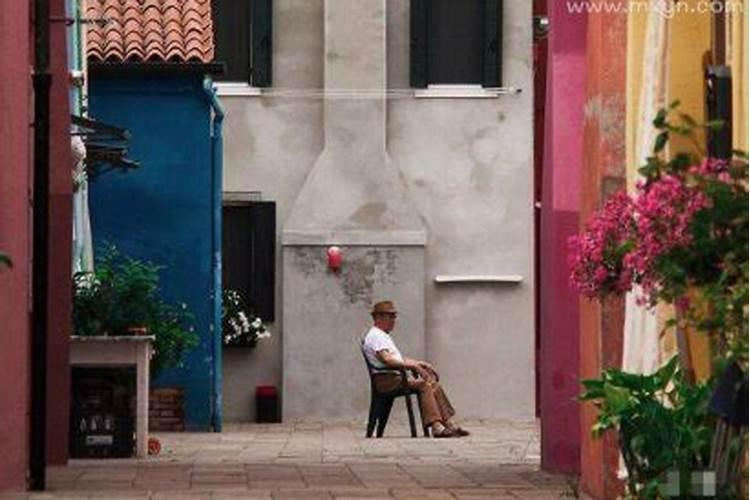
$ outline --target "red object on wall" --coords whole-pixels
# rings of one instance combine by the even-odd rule
[[[327,252],[328,266],[330,270],[337,271],[340,269],[342,262],[342,253],[340,247],[336,246],[332,246],[328,248]]]

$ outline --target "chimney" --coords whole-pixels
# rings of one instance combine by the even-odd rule
[[[410,356],[419,357],[424,354],[424,256],[426,233],[398,170],[390,161],[386,146],[386,67],[386,0],[325,0],[325,77],[324,130],[325,146],[302,187],[284,227],[282,236],[283,258],[283,418],[360,417],[367,413],[368,380],[358,341],[370,325],[369,311],[373,302],[384,299],[394,300],[400,312],[398,330],[405,332],[399,339],[399,347]],[[339,270],[328,268],[326,251],[330,245],[340,247],[342,260]]]

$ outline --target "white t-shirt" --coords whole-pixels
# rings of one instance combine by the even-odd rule
[[[363,346],[364,353],[371,365],[380,371],[392,371],[384,363],[377,358],[376,352],[386,349],[398,360],[403,362],[403,357],[393,341],[390,335],[373,325],[364,337]]]

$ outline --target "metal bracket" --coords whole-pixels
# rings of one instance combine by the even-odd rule
[[[549,35],[550,25],[549,17],[545,15],[534,15],[533,18],[533,32],[535,41],[546,39]]]
[[[49,19],[51,23],[63,23],[67,26],[71,26],[76,23],[81,24],[94,24],[100,27],[106,26],[112,19],[107,17],[91,18],[82,18],[60,17],[54,17],[54,16]]]

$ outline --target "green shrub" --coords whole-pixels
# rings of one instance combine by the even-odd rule
[[[659,498],[659,485],[663,482],[668,471],[693,471],[705,469],[709,462],[714,420],[708,413],[707,408],[710,396],[711,383],[689,384],[678,367],[678,358],[674,357],[663,367],[651,375],[633,374],[614,369],[605,370],[599,379],[583,380],[585,391],[579,398],[584,401],[592,401],[599,411],[592,432],[597,437],[608,429],[619,430],[620,446],[628,472],[628,489],[631,495],[641,498]]]
[[[82,272],[74,274],[73,287],[73,314],[74,334],[83,336],[100,335],[130,335],[134,328],[146,328],[148,334],[154,336],[154,355],[151,365],[152,375],[165,368],[181,366],[184,355],[197,344],[198,338],[190,324],[194,320],[185,303],[175,305],[164,302],[159,295],[159,272],[161,267],[147,261],[142,261],[122,254],[111,244],[100,250],[94,273]]]

